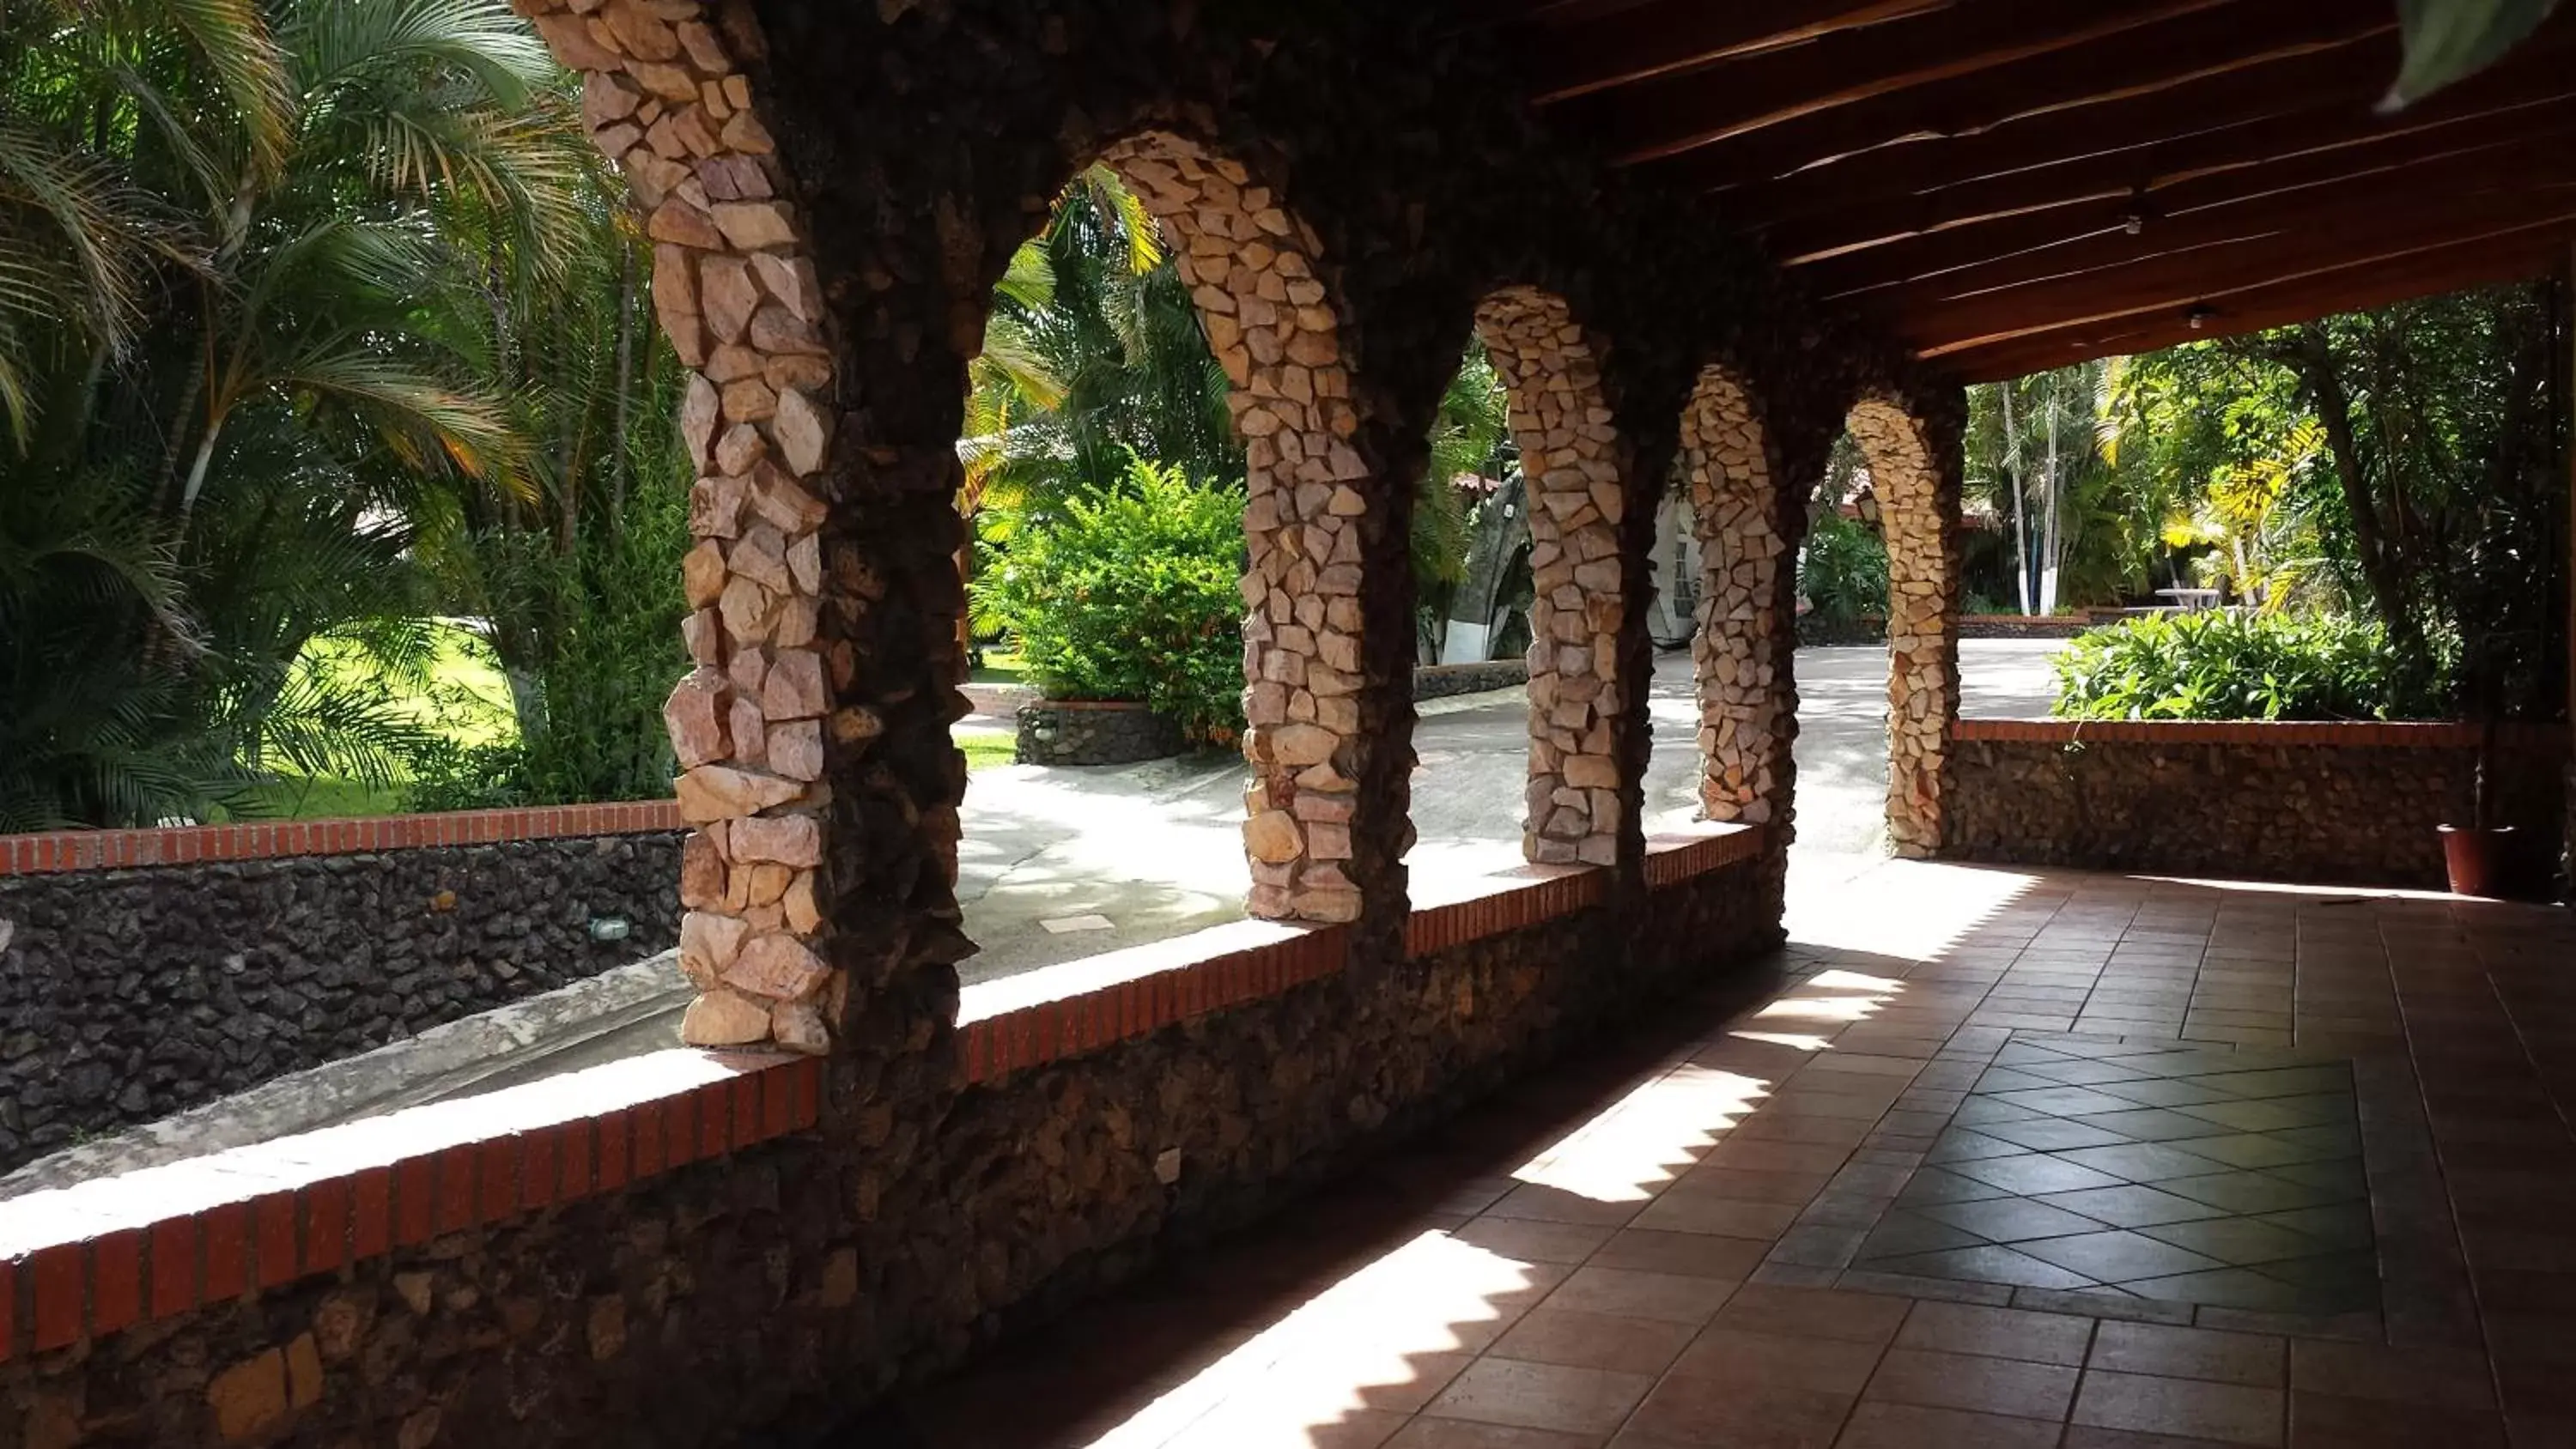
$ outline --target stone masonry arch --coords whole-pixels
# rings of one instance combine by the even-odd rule
[[[561,62],[583,74],[583,114],[593,140],[623,170],[655,246],[654,307],[689,376],[680,421],[698,475],[690,500],[693,546],[683,561],[692,670],[670,695],[665,714],[679,763],[678,802],[694,830],[683,848],[681,966],[700,994],[684,1018],[690,1044],[828,1051],[849,983],[826,959],[831,928],[823,818],[831,757],[865,748],[879,724],[865,707],[835,708],[851,685],[850,626],[868,604],[862,593],[827,588],[824,484],[836,408],[834,366],[815,269],[743,64],[762,56],[761,35],[746,9],[678,0],[514,0]]]
[[[1780,495],[1768,440],[1746,388],[1732,371],[1712,364],[1701,371],[1682,416],[1680,451],[1700,550],[1701,588],[1692,646],[1698,701],[1702,816],[1711,820],[1786,826],[1793,706],[1780,611],[1785,543],[1778,522]]]
[[[1627,501],[1619,434],[1601,386],[1600,348],[1562,299],[1534,287],[1514,286],[1494,293],[1478,307],[1474,326],[1508,392],[1511,427],[1520,452],[1533,547],[1532,643],[1529,654],[1530,735],[1524,851],[1534,863],[1615,864],[1621,815],[1620,636],[1626,612],[1620,536]]]
[[[1339,323],[1316,267],[1321,242],[1240,164],[1166,132],[1151,132],[1118,141],[1102,155],[1165,227],[1212,349],[1230,382],[1229,409],[1247,458],[1244,749],[1252,770],[1244,835],[1253,878],[1249,913],[1273,919],[1345,923],[1360,915],[1361,886],[1348,875],[1358,787],[1369,742],[1361,733],[1363,520],[1370,510],[1367,467],[1349,441],[1358,427],[1339,338]]]
[[[1927,858],[1941,846],[1947,745],[1958,708],[1956,636],[1958,569],[1951,523],[1959,504],[1959,479],[1919,417],[1893,399],[1875,395],[1859,401],[1848,414],[1848,427],[1867,460],[1877,497],[1889,562],[1889,782],[1887,826],[1891,849],[1902,858]]]

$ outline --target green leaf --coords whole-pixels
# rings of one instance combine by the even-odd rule
[[[2558,0],[2398,0],[2404,55],[2399,76],[2379,105],[2383,112],[2397,111],[2491,65],[2535,29],[2555,8]]]

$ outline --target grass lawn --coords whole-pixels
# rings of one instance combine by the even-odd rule
[[[982,663],[970,669],[970,681],[977,683],[1018,683],[1023,681],[1024,667],[1021,656],[1015,651],[1008,651],[998,648],[988,648],[982,654]]]
[[[396,684],[393,711],[464,746],[507,740],[515,730],[506,680],[485,642],[461,626],[437,625],[437,649],[425,684]],[[315,819],[402,813],[399,787],[376,789],[354,779],[294,776],[252,792],[252,805],[240,813],[244,819]],[[374,676],[374,667],[361,650],[343,641],[323,641],[310,645],[307,657],[348,682],[362,682]]]
[[[953,738],[965,756],[970,773],[991,767],[1008,765],[1014,762],[1015,740],[1012,735],[987,731],[958,731]]]

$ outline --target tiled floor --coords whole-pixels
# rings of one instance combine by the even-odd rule
[[[1655,1035],[1541,1078],[1247,1236],[1190,1257],[852,1428],[850,1444],[966,1449],[1330,1446],[1334,1449],[1819,1449],[2576,1444],[2576,1036],[2576,916],[2541,908],[1923,865],[1890,865],[1798,905],[1777,974],[1672,1017]]]

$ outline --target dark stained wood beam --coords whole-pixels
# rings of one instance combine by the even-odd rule
[[[2250,5],[2200,11],[2108,36],[2070,49],[2003,65],[1970,77],[1871,99],[1753,131],[1693,150],[1660,168],[1660,183],[1688,188],[1764,179],[1887,146],[1980,134],[2011,125],[2049,127],[2064,140],[2089,128],[2097,108],[2310,56],[2352,51],[2395,35],[2394,12],[2371,4],[2304,6]]]
[[[2219,295],[2209,300],[2196,326],[2188,309],[2130,315],[2107,322],[2074,324],[1984,346],[1958,349],[1933,360],[1962,383],[1996,381],[2112,355],[2133,355],[2191,342],[2291,325],[2339,312],[2361,310],[2465,289],[2535,278],[2566,257],[2576,226],[2558,234],[2543,229],[2426,250],[2394,262],[2371,263]]]
[[[2049,116],[1970,135],[1895,143],[1773,178],[1741,177],[1718,183],[1717,208],[1749,228],[1831,212],[1858,213],[1947,188],[2049,166],[2072,165],[2138,148],[2265,120],[2358,115],[2385,90],[2387,69],[2361,58],[2380,44],[2372,41],[2351,58],[2331,52],[2304,56],[2093,107],[2078,127]],[[1711,179],[1674,174],[1674,185],[1690,190]],[[2378,56],[2392,66],[2397,50],[2392,38]],[[1665,179],[1660,170],[1639,173],[1650,185]]]
[[[2562,158],[2576,154],[2576,94],[2450,126],[2430,127],[2257,166],[2207,172],[2138,194],[2124,193],[1790,264],[1821,296],[1854,296],[1889,287],[1932,285],[1964,291],[1978,289],[1982,277],[2106,265],[2172,245],[2174,234],[2209,238],[2217,230],[2289,223],[2313,208],[2418,195],[2424,186],[2453,190],[2472,180],[2492,185],[2568,171]]]
[[[2576,217],[2576,180],[2557,179],[2466,195],[2374,198],[2368,207],[2320,209],[2304,220],[2273,229],[2170,250],[2113,267],[2035,277],[2021,283],[1967,295],[1892,291],[1873,294],[1869,310],[1883,314],[1921,355],[1936,356],[2073,325],[2193,306],[2213,297],[2382,262],[2393,263],[2422,252],[2527,230],[2563,227]]]
[[[1871,247],[1898,246],[1919,239],[2104,199],[2158,198],[2158,193],[2233,172],[2269,173],[2275,167],[2348,153],[2351,167],[2373,164],[2390,147],[2470,144],[2526,124],[2550,126],[2576,89],[2576,77],[2554,67],[2523,66],[2496,83],[2461,86],[2399,116],[2378,118],[2356,97],[2349,106],[2272,116],[2099,155],[2034,167],[1922,193],[1787,220],[1761,233],[1765,247],[1791,266]]]
[[[1614,162],[1632,163],[1669,156],[1801,117],[2067,50],[2195,12],[2239,5],[2242,0],[2003,0],[1984,0],[1958,9],[1924,13],[1702,70],[1669,75],[1596,96],[1569,124],[1598,139]]]
[[[1539,86],[1530,99],[1544,105],[1709,64],[1950,7],[1955,0],[1735,0],[1719,6],[1699,0],[1658,0],[1584,27],[1532,28],[1520,45]]]

